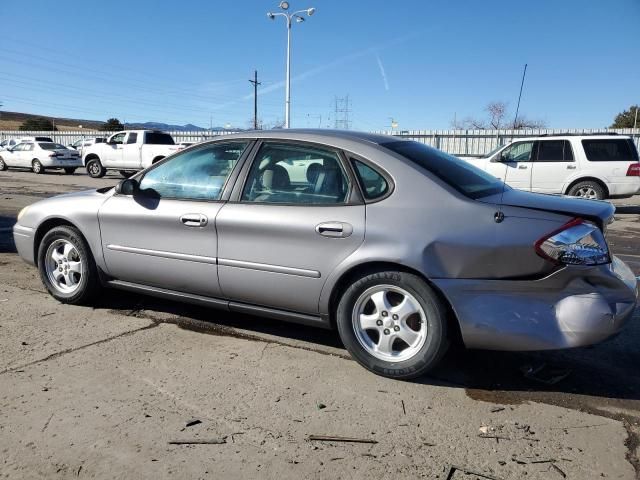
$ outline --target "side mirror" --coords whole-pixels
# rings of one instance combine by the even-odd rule
[[[139,184],[137,180],[129,178],[130,179],[125,179],[118,183],[115,188],[115,192],[118,194],[127,195],[135,195],[139,190]]]

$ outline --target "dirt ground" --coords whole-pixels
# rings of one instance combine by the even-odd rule
[[[248,316],[225,313],[107,289],[93,308],[60,305],[46,293],[35,270],[17,258],[10,231],[19,210],[27,204],[60,193],[115,184],[121,178],[110,175],[97,181],[84,175],[35,174],[0,171],[0,476],[7,478],[323,478],[538,479],[640,478],[640,312],[623,334],[600,346],[566,351],[527,354],[452,350],[434,376],[411,382],[394,381],[370,374],[349,358],[335,333]],[[618,212],[609,234],[610,247],[640,275],[640,198],[616,201]],[[539,367],[565,378],[550,385],[522,374],[524,370]],[[352,437],[369,443],[311,440],[312,435]]]

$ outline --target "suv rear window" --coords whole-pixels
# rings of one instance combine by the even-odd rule
[[[499,193],[506,187],[502,181],[465,161],[416,141],[391,141],[380,145],[404,157],[428,171],[467,197],[474,199]]]
[[[623,139],[586,139],[582,141],[586,156],[589,161],[638,161],[638,153],[631,139]]]
[[[157,132],[147,132],[145,139],[145,143],[149,144],[170,145],[175,145],[173,138],[168,134]]]

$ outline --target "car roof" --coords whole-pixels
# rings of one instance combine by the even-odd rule
[[[313,129],[276,129],[272,130],[254,130],[219,136],[214,139],[217,141],[225,139],[244,138],[273,139],[310,141],[321,143],[335,144],[345,142],[353,142],[374,144],[378,145],[395,141],[403,141],[404,138],[387,135],[372,133],[347,130]]]

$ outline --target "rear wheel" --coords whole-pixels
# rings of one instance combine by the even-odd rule
[[[66,167],[68,168],[64,168],[64,170],[65,174],[70,175],[74,174],[74,173],[76,170],[76,168],[72,167]]]
[[[135,174],[135,172],[131,171],[120,170],[119,172],[122,177],[126,179],[127,178],[129,178]]]
[[[86,165],[87,173],[93,178],[101,178],[106,174],[106,170],[103,166],[98,158],[93,158],[88,161]]]
[[[38,159],[34,159],[32,162],[32,169],[33,173],[40,174],[44,173],[44,169],[41,163]]]
[[[0,171],[4,171],[8,168],[2,157],[0,157]]]
[[[605,190],[601,184],[595,181],[581,181],[572,186],[569,191],[567,195],[583,198],[589,199],[602,200],[606,198]]]
[[[63,303],[78,304],[87,303],[99,288],[97,269],[88,245],[78,230],[68,226],[58,226],[46,233],[41,242],[38,251],[38,266],[42,282],[53,297]]]
[[[340,336],[346,348],[359,363],[371,371],[383,376],[401,379],[416,378],[428,372],[436,366],[448,348],[446,310],[433,290],[419,276],[399,271],[383,271],[361,277],[346,290],[339,303],[337,311],[337,325]]]

